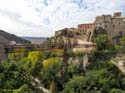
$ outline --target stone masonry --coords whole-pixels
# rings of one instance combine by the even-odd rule
[[[116,38],[122,38],[120,37],[125,36],[125,17],[123,17],[121,16],[121,12],[116,12],[118,13],[114,13],[113,17],[112,15],[107,15],[97,16],[95,20],[95,22],[94,22],[96,27],[101,27],[107,31],[108,37],[111,42],[113,42],[113,39]]]

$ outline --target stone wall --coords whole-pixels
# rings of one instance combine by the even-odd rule
[[[86,24],[80,24],[78,25],[78,29],[81,34],[85,34],[90,30],[88,29],[93,29],[91,28],[95,27],[94,23],[90,23]]]
[[[101,27],[107,31],[108,37],[110,41],[112,41],[114,37],[118,36],[120,31],[124,37],[125,35],[125,17],[120,16],[120,14],[118,15],[117,13],[117,16],[115,12],[114,16],[108,15],[104,15],[96,17],[95,23],[96,27]]]

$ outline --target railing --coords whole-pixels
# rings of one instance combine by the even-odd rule
[[[60,49],[64,47],[63,45],[55,44],[50,44],[52,45],[48,44],[29,44],[25,45],[4,45],[2,46],[1,44],[0,48],[5,50],[5,53],[9,53],[18,52],[22,52],[35,51],[48,50],[56,49]],[[20,49],[24,48],[27,50],[23,51],[25,50],[15,51],[13,50],[17,48]]]
[[[35,51],[50,50],[57,49],[72,48],[76,47],[77,48],[82,47],[87,48],[91,47],[95,47],[95,44],[79,44],[75,45],[67,44],[66,45],[60,44],[26,44],[24,45],[0,45],[0,49],[5,51],[5,54],[16,52],[22,52]],[[21,50],[19,51],[15,51],[13,50],[17,48]],[[25,51],[20,49],[25,48],[26,50]]]

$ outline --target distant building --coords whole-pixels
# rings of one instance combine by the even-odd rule
[[[94,23],[96,27],[96,28],[101,27],[107,31],[108,37],[110,41],[114,42],[114,40],[117,41],[120,39],[118,38],[122,38],[120,37],[125,36],[125,17],[123,17],[121,16],[121,12],[116,12],[116,14],[115,12],[113,16],[111,15],[107,15],[97,16]]]
[[[10,40],[9,45],[16,45],[16,42],[15,41],[11,41]]]
[[[80,24],[79,23],[78,28],[81,34],[83,33],[87,33],[85,32],[89,31],[89,29],[91,29],[96,26],[92,23],[87,23],[89,24]]]

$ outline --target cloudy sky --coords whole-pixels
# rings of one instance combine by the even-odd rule
[[[67,27],[76,27],[78,24],[92,22],[94,21],[95,16],[105,14],[112,14],[116,11],[121,11],[125,16],[125,0],[0,0],[0,29],[4,30],[11,33],[15,34],[19,36],[41,36],[46,37],[54,35],[54,31],[60,29]]]

